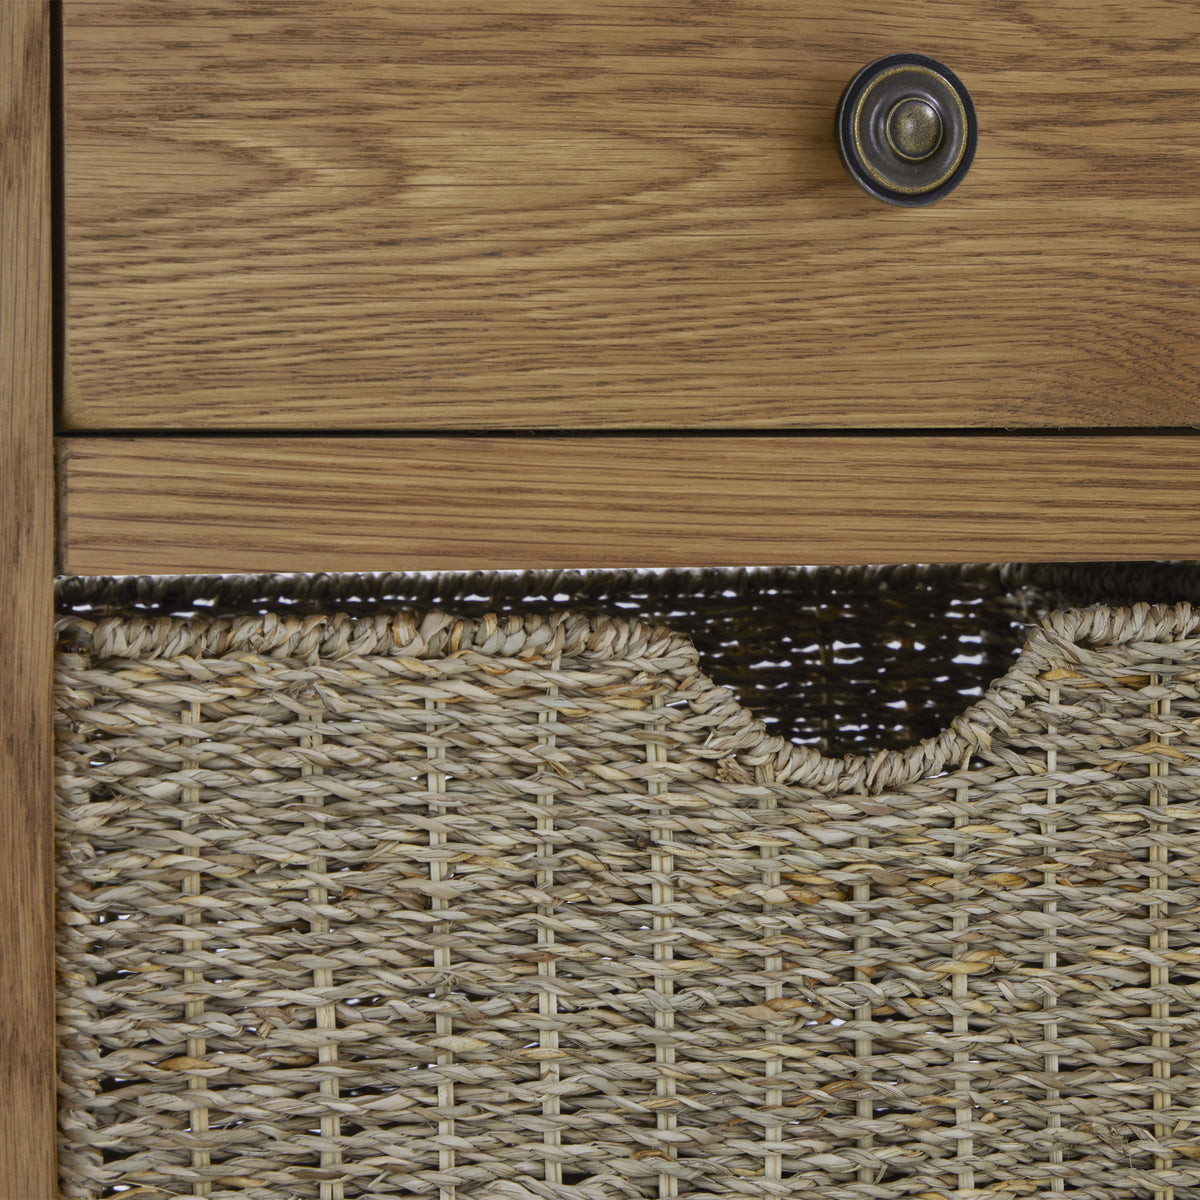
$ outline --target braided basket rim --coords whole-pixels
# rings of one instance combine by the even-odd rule
[[[948,717],[940,732],[904,747],[831,757],[775,734],[727,688],[710,680],[691,637],[630,615],[604,616],[573,611],[569,605],[554,614],[470,617],[431,607],[416,621],[411,607],[383,602],[374,613],[223,613],[184,618],[141,614],[60,615],[55,629],[86,628],[99,657],[223,654],[236,647],[282,656],[298,632],[322,623],[341,638],[349,622],[356,654],[402,649],[407,656],[433,656],[480,647],[505,623],[506,655],[514,655],[514,637],[527,654],[554,648],[587,657],[609,657],[615,645],[649,659],[680,655],[720,699],[709,713],[714,729],[697,752],[702,757],[766,770],[775,782],[833,793],[877,793],[941,773],[989,746],[991,735],[1029,700],[1038,676],[1065,663],[1085,661],[1091,644],[1111,646],[1134,641],[1165,642],[1200,634],[1200,606],[1183,600],[1174,604],[1096,605],[1055,610],[1030,627],[1019,655],[977,700]],[[127,577],[125,599],[135,588],[162,593],[180,580]],[[99,580],[73,580],[59,595],[103,597]],[[997,571],[1011,584],[1029,578],[1022,569],[962,567],[949,572]],[[556,579],[554,572],[527,572],[513,578],[514,586]],[[244,594],[261,594],[265,575],[247,581]],[[357,581],[381,577],[356,576],[338,584],[347,596]],[[722,582],[719,572],[694,572],[699,581]],[[429,641],[451,628],[450,640],[431,650]],[[467,587],[474,576],[466,573],[447,577]],[[724,579],[746,580],[744,571],[724,575]],[[888,568],[865,578],[888,578]]]

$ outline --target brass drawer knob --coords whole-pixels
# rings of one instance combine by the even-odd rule
[[[957,76],[940,62],[920,54],[894,54],[871,63],[858,72],[844,90],[838,105],[836,124],[839,149],[849,174],[870,194],[893,205],[918,206],[941,200],[963,180],[974,157],[978,134],[976,115],[971,97]]]

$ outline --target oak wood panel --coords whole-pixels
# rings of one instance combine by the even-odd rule
[[[561,0],[538,6],[525,0],[209,2],[184,6],[140,0],[65,0],[69,337],[67,426],[78,429],[797,428],[1199,424],[1200,6],[1191,1],[915,0],[905,5],[781,0]],[[903,48],[945,60],[970,87],[980,113],[980,151],[966,183],[929,209],[897,210],[862,195],[847,178],[833,149],[832,116],[842,86],[863,63]]]
[[[45,1200],[56,1195],[53,866],[53,725],[52,684],[53,564],[51,230],[48,3],[38,0],[0,3],[0,332],[0,659],[4,680],[0,692],[0,1014],[0,1199]]]
[[[68,573],[172,573],[851,563],[1159,559],[1199,556],[1195,514],[1200,508],[1200,437],[765,437],[677,438],[61,438],[61,547]]]

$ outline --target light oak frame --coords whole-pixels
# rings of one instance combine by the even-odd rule
[[[669,564],[1196,557],[1195,513],[1200,501],[1200,438],[1180,431],[1169,436],[837,437],[582,439],[424,438],[60,438],[60,569],[72,572],[382,569]],[[53,239],[50,0],[3,0],[0,4],[0,186],[0,671],[0,865],[0,1200],[48,1200],[55,1195],[53,928],[52,605],[55,537],[53,444]],[[607,467],[608,484],[586,484]]]
[[[0,899],[0,1196],[8,1200],[47,1200],[55,1195],[55,1060],[54,1021],[52,677],[53,553],[52,416],[52,239],[49,5],[39,0],[8,0],[0,5],[0,261],[0,672],[0,863],[4,869]]]

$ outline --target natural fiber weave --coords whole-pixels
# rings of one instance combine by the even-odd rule
[[[565,614],[470,618],[433,614],[63,617],[60,636],[60,1056],[63,1195],[71,1198],[205,1195],[232,1200],[374,1197],[613,1199],[620,1197],[1085,1197],[1104,1200],[1200,1199],[1200,611],[1186,606],[1059,612],[1045,619],[1008,673],[936,737],[900,751],[834,760],[776,738],[702,671],[688,639],[635,620]]]

